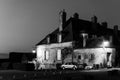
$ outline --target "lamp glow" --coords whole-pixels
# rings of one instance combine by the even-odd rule
[[[32,50],[32,53],[36,53],[36,50]]]
[[[102,46],[105,47],[109,46],[109,41],[103,41]]]

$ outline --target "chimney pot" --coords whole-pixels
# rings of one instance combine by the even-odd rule
[[[60,10],[60,22],[62,27],[64,27],[66,21],[66,17],[67,13],[66,14],[65,10],[64,8],[61,12]]]
[[[114,28],[115,31],[119,30],[118,29],[118,25],[115,25]]]
[[[95,16],[94,15],[91,19],[91,20],[93,23],[97,23],[97,17]]]
[[[102,26],[105,28],[107,28],[108,25],[107,22],[102,22]]]
[[[79,19],[79,15],[80,14],[76,13],[72,16],[76,19]]]

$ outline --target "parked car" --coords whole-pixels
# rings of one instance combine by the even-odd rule
[[[76,63],[68,62],[61,65],[62,70],[63,69],[71,69],[76,70],[78,67]]]
[[[93,69],[93,66],[86,66],[85,69],[88,70]]]
[[[85,67],[84,64],[79,64],[78,63],[77,68],[82,70],[86,68]]]

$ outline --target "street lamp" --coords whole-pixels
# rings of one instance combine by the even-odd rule
[[[32,53],[36,53],[37,51],[36,52],[36,47],[33,47],[32,49]]]
[[[36,50],[32,50],[32,53],[36,53]]]
[[[110,41],[103,41],[102,46],[104,47],[108,47],[110,45],[109,42]]]
[[[101,46],[102,46],[106,53],[107,53],[106,47],[109,47],[110,46],[110,42],[108,41],[103,41]]]

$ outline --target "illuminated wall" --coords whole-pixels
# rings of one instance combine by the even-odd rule
[[[110,66],[114,63],[115,59],[115,48],[87,48],[79,49],[75,49],[73,55],[71,54],[66,55],[65,59],[64,60],[62,59],[62,55],[61,50],[65,48],[66,47],[70,47],[72,46],[72,42],[67,42],[65,43],[61,43],[51,44],[41,45],[37,46],[37,54],[38,62],[41,64],[39,65],[43,64],[48,68],[50,68],[50,64],[51,65],[58,63],[62,63],[62,60],[65,62],[68,62],[73,61],[81,64],[83,63],[87,63],[88,65],[99,64],[103,64],[110,65]],[[109,57],[107,57],[108,55],[109,53]]]
[[[65,43],[58,43],[52,44],[38,45],[37,48],[37,56],[38,62],[41,64],[39,65],[44,64],[47,68],[51,67],[49,66],[57,63],[62,63],[62,55],[61,50],[65,48],[63,47],[71,47],[72,46],[72,42],[67,42]]]
[[[44,63],[43,62],[45,55],[44,54],[46,49],[46,45],[41,45],[36,47],[38,48],[36,49],[37,51],[37,58],[40,63]]]
[[[88,49],[78,49],[74,50],[74,53],[76,60],[77,58],[77,62],[82,63],[87,63],[88,65],[99,64],[107,64],[105,65],[109,64],[107,65],[112,65],[113,62],[114,64],[115,58],[115,49],[113,48],[90,48]],[[107,57],[108,55],[109,53],[109,57]],[[79,58],[80,56],[80,60]]]

